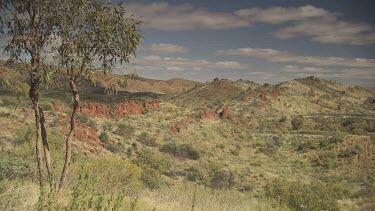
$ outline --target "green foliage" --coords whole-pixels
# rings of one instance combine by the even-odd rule
[[[278,179],[268,184],[265,189],[266,196],[272,199],[276,202],[280,204],[284,204],[293,210],[339,210],[336,200],[332,195],[332,192],[325,186],[321,183],[318,182],[310,184],[306,184],[299,182],[289,182],[285,180]]]
[[[85,112],[82,113],[81,112],[78,116],[77,114],[77,120],[83,123],[87,124],[90,119],[89,115]]]
[[[150,134],[146,132],[142,132],[137,138],[137,141],[148,146],[153,147],[159,146],[158,145],[158,143],[157,143],[155,138],[150,135]]]
[[[148,167],[144,168],[141,175],[141,179],[143,183],[145,186],[146,187],[150,189],[156,189],[161,187],[163,183],[163,180],[160,173],[156,170],[152,168]]]
[[[319,166],[324,168],[325,169],[332,169],[336,168],[338,163],[337,156],[337,152],[335,151],[324,151],[320,153],[319,153],[317,159],[313,161],[313,164],[315,164],[315,166]]]
[[[43,111],[51,111],[52,109],[52,104],[48,102],[41,102],[40,105],[41,108],[42,106]]]
[[[12,94],[14,96],[18,99],[18,101],[24,100],[29,98],[29,92],[30,86],[26,83],[18,81],[14,81],[13,83],[12,81],[12,86],[8,86],[7,90],[9,90]]]
[[[123,151],[124,147],[124,145],[120,142],[116,142],[118,143],[108,143],[107,148],[107,149],[113,153],[117,153]]]
[[[276,155],[279,148],[280,148],[283,142],[279,136],[273,136],[271,140],[267,140],[264,144],[260,143],[258,143],[259,149],[258,147],[259,152],[261,152],[266,155],[271,156]]]
[[[25,179],[31,179],[36,177],[35,164],[34,162],[26,159],[18,158],[20,157],[10,156],[10,155],[3,152],[1,152],[0,155],[0,180],[20,178]]]
[[[303,123],[303,117],[301,116],[296,116],[298,117],[294,117],[291,122],[293,130],[298,130],[302,127]]]
[[[192,181],[198,182],[204,180],[204,175],[202,171],[199,167],[195,166],[191,166],[187,174],[187,180]]]
[[[119,124],[115,132],[115,134],[128,137],[128,138],[133,136],[135,131],[135,129],[132,125],[128,124],[124,124],[123,123]]]
[[[133,161],[136,165],[143,167],[149,167],[161,173],[167,173],[171,167],[172,166],[171,161],[168,160],[164,158],[158,156],[153,152],[147,149],[145,149],[140,152],[137,159]]]
[[[94,120],[90,119],[86,124],[88,124],[86,125],[95,130],[97,130],[97,124]]]
[[[32,139],[35,135],[35,129],[29,126],[30,127],[23,127],[16,130],[14,141],[14,147],[18,146],[16,145],[21,145],[25,143],[30,143],[31,146],[31,143]]]
[[[67,11],[65,11],[70,14],[62,17],[58,29],[61,40],[61,44],[56,49],[58,53],[57,58],[61,66],[68,67],[68,75],[72,75],[72,78],[80,79],[82,77],[90,81],[94,81],[95,75],[94,68],[95,70],[94,59],[97,58],[99,64],[106,74],[110,72],[112,67],[119,63],[128,63],[132,55],[134,55],[138,45],[140,44],[141,38],[139,29],[141,22],[128,15],[123,5],[112,6],[110,1],[90,0],[69,0],[67,3]],[[74,71],[75,67],[78,70]]]
[[[109,139],[109,137],[107,133],[105,132],[104,132],[100,134],[99,137],[100,140],[105,143],[108,143]]]
[[[110,194],[114,192],[120,192],[125,190],[127,194],[128,193],[133,193],[139,190],[141,183],[140,184],[141,169],[135,165],[130,163],[125,160],[119,158],[113,157],[105,157],[101,158],[95,159],[89,162],[83,161],[83,163],[87,163],[82,167],[76,166],[72,170],[70,178],[70,183],[72,187],[76,187],[80,184],[80,180],[79,175],[86,177],[85,180],[87,179],[89,184],[93,184],[95,186],[95,190],[91,194],[99,194],[106,193]]]
[[[190,144],[180,144],[172,143],[168,143],[163,145],[162,146],[160,149],[161,152],[165,152],[179,157],[187,158],[191,159],[196,160],[200,159],[201,155],[200,151],[196,149]]]
[[[215,171],[211,179],[211,188],[218,189],[220,189],[231,188],[239,184],[239,179],[236,173],[226,168],[222,168]]]

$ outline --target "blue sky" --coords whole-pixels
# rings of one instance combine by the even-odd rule
[[[313,1],[299,0],[260,0],[256,1],[222,0],[161,1],[141,0],[113,0],[113,3],[121,2],[125,4],[129,14],[133,14],[135,18],[142,20],[141,33],[143,37],[143,42],[137,52],[137,56],[130,65],[116,67],[114,72],[125,74],[135,71],[142,77],[160,79],[183,78],[198,81],[210,81],[216,77],[234,80],[245,79],[261,83],[278,83],[284,81],[313,75],[317,77],[367,87],[375,87],[375,5],[371,1],[359,0],[317,0]],[[0,55],[4,59],[7,55]]]
[[[375,6],[369,1],[350,1],[344,0],[338,1],[282,1],[278,0],[242,1],[201,0],[181,1],[172,0],[159,2],[150,0],[136,1],[123,1],[129,12],[137,18],[143,20],[142,33],[144,41],[137,54],[134,65],[127,69],[120,67],[116,71],[127,73],[135,68],[139,75],[146,77],[159,79],[180,78],[202,81],[209,81],[216,77],[235,80],[240,78],[254,81],[260,83],[276,83],[295,78],[313,75],[322,78],[363,86],[375,86]]]

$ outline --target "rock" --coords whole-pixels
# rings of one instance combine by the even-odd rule
[[[57,104],[56,102],[52,102],[52,104],[54,108],[54,110],[59,112],[60,113],[64,113],[63,109],[58,105]]]
[[[227,107],[223,107],[221,112],[218,113],[219,117],[223,119],[226,119],[230,117],[229,108]]]
[[[118,105],[116,109],[116,113],[118,118],[122,118],[124,115],[129,114],[143,114],[144,112],[144,107],[141,105],[134,102],[125,102],[127,103],[122,103]]]
[[[144,103],[144,108],[153,109],[159,108],[160,106],[159,102],[155,100],[147,102]]]
[[[111,118],[111,114],[109,106],[105,106],[99,103],[90,103],[88,104],[80,105],[78,109],[78,113],[84,112],[88,114],[91,117],[100,117]]]

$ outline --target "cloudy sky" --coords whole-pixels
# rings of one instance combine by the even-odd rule
[[[303,1],[291,0],[286,1],[274,0],[251,1],[245,0],[200,0],[182,1],[172,0],[159,2],[146,0],[137,1],[127,0],[122,2],[127,6],[129,12],[143,21],[142,33],[144,41],[138,52],[134,65],[127,69],[119,68],[117,71],[128,72],[135,68],[139,75],[146,77],[160,79],[183,78],[201,81],[209,81],[216,77],[235,80],[240,78],[252,80],[261,83],[275,83],[295,78],[313,75],[319,77],[362,86],[375,86],[375,5],[372,1],[326,0]]]
[[[323,78],[361,86],[375,87],[375,4],[370,0],[316,0],[312,1],[300,0],[194,0],[187,1],[169,0],[160,2],[148,0],[112,0],[113,3],[122,2],[135,17],[143,21],[141,32],[144,40],[138,51],[133,64],[125,67],[120,66],[116,68],[116,72],[125,74],[136,70],[140,76],[158,79],[183,78],[199,81],[210,81],[216,77],[234,80],[240,79],[246,79],[261,83],[276,83],[296,78],[306,77],[312,75]]]

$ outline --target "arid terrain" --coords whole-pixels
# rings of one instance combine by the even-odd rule
[[[27,210],[41,207],[54,209],[81,210],[113,209],[128,210],[375,210],[375,95],[372,89],[352,86],[311,76],[275,84],[259,84],[246,80],[232,81],[218,78],[206,83],[197,82],[181,79],[155,80],[138,77],[131,79],[127,87],[111,95],[105,93],[105,86],[121,77],[117,75],[98,77],[95,86],[84,81],[78,85],[81,99],[76,120],[77,126],[73,140],[73,154],[67,189],[57,196],[38,198],[39,189],[36,183],[36,162],[34,156],[34,115],[28,99],[28,76],[22,72],[22,65],[0,63],[0,74],[11,81],[11,86],[0,91],[0,206],[0,210]],[[58,175],[63,164],[65,136],[68,132],[72,101],[68,86],[64,79],[44,86],[40,100],[45,116],[54,169]]]

